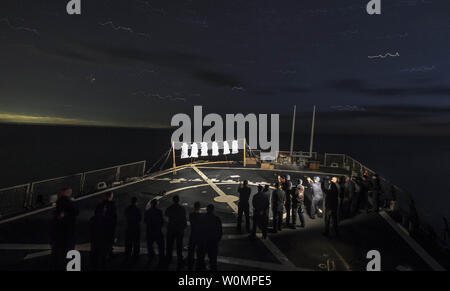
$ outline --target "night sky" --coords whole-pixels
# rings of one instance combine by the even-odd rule
[[[279,1],[255,0],[82,0],[82,16],[71,16],[66,13],[67,0],[0,0],[0,121],[42,123],[144,127],[168,127],[172,116],[179,112],[192,114],[194,105],[204,105],[204,113],[281,113],[289,121],[293,105],[297,105],[300,122],[309,121],[312,105],[317,104],[321,132],[380,134],[447,135],[450,131],[450,0],[382,0],[382,14],[370,16],[366,12],[367,0],[285,0]]]

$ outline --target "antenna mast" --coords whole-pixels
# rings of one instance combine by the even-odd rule
[[[314,138],[315,119],[316,106],[314,105],[312,121],[311,134],[310,145],[309,156],[312,157],[313,142]]]
[[[292,125],[291,139],[290,148],[290,156],[292,157],[293,152],[294,140],[295,125],[296,115],[296,105],[294,105],[294,109]]]

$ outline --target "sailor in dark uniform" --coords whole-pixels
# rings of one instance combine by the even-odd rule
[[[258,187],[258,193],[254,195],[252,200],[253,210],[253,224],[252,233],[250,237],[253,240],[256,236],[256,229],[258,226],[261,230],[263,235],[263,239],[267,238],[267,233],[268,213],[270,205],[270,197],[263,192],[263,188],[260,184]]]
[[[366,213],[368,213],[370,208],[369,197],[369,183],[366,176],[363,175],[363,176],[358,179],[358,187],[360,190],[358,196],[359,194],[359,207],[361,210],[365,210]]]
[[[305,227],[304,210],[304,193],[305,189],[303,185],[303,181],[299,178],[297,185],[292,191],[292,219],[293,223],[291,227],[296,228],[296,226],[297,214],[298,214],[300,222],[300,227]]]
[[[237,231],[241,232],[242,216],[245,215],[246,225],[246,231],[250,233],[250,222],[249,205],[249,201],[251,193],[251,189],[248,186],[248,182],[249,181],[245,180],[242,185],[240,185],[238,189],[239,197],[238,210],[237,227]]]
[[[189,214],[190,229],[191,229],[188,248],[188,269],[189,271],[193,270],[194,262],[194,256],[197,251],[197,269],[199,264],[198,259],[198,249],[202,234],[201,227],[201,220],[204,215],[200,211],[201,206],[199,201],[194,203],[194,211]]]
[[[201,239],[199,243],[198,262],[199,262],[198,267],[199,266],[198,270],[205,270],[205,254],[207,254],[209,259],[210,267],[210,271],[217,271],[217,258],[219,250],[219,243],[222,237],[222,223],[220,218],[214,214],[214,206],[211,204],[207,206],[207,212],[203,218],[202,216],[200,227],[202,234]]]
[[[371,197],[372,203],[372,209],[373,211],[378,213],[379,212],[379,208],[381,192],[381,183],[379,178],[377,174],[373,174],[371,179],[369,183],[369,196]]]
[[[344,201],[343,214],[343,218],[347,218],[351,216],[355,213],[356,206],[355,191],[355,185],[351,178],[351,177],[346,176],[345,178],[344,189]]]
[[[269,212],[271,200],[271,194],[270,185],[267,184],[264,186],[263,193],[265,197],[269,202],[269,209],[267,211],[267,221],[266,226],[268,230],[269,220]]]
[[[147,240],[147,247],[149,263],[154,259],[155,253],[153,247],[153,243],[157,243],[159,258],[159,265],[161,266],[164,261],[165,251],[164,236],[162,230],[164,223],[163,212],[158,207],[158,200],[154,198],[151,202],[151,206],[145,213],[144,218],[147,228],[146,232]]]
[[[108,249],[108,258],[111,258],[113,255],[113,247],[115,239],[115,235],[117,222],[117,211],[115,203],[113,200],[114,196],[113,192],[109,192],[105,194],[104,200],[96,207],[104,213],[107,223],[105,233],[107,237]]]
[[[79,213],[79,211],[72,198],[72,189],[66,188],[61,191],[59,198],[56,202],[56,207],[53,215],[51,231],[51,242],[53,262],[56,270],[65,270],[67,252],[75,249],[75,235],[76,219]]]
[[[292,190],[293,186],[290,177],[290,175],[286,175],[285,180],[285,181],[283,184],[283,189],[286,195],[285,210],[286,208],[286,219],[285,223],[286,227],[289,227],[291,222],[291,202]]]
[[[286,195],[285,193],[281,188],[279,183],[277,182],[275,185],[276,189],[272,193],[272,199],[271,197],[272,202],[273,224],[273,229],[274,233],[275,233],[282,230],[283,211],[285,206],[286,199]]]
[[[337,185],[338,181],[337,177],[333,177],[330,181],[326,181],[324,185],[325,193],[325,235],[328,236],[329,234],[329,228],[332,219],[333,221],[333,226],[336,236],[340,235],[339,234],[338,229],[338,215],[339,193],[339,189]]]
[[[131,257],[134,261],[138,259],[140,252],[140,224],[142,219],[142,215],[140,210],[137,205],[137,198],[133,197],[131,200],[131,205],[127,207],[125,211],[126,225],[125,246],[125,250],[126,258],[128,261]]]
[[[101,270],[105,269],[107,256],[109,251],[108,246],[107,234],[105,233],[106,225],[108,224],[107,219],[104,214],[102,208],[96,208],[94,216],[90,220],[90,233],[91,253],[90,251],[91,262],[93,270]]]
[[[167,230],[167,262],[169,265],[172,259],[173,246],[176,240],[177,256],[177,269],[180,270],[183,265],[183,253],[182,255],[183,247],[183,243],[184,231],[187,225],[186,212],[183,206],[179,205],[179,196],[173,196],[173,204],[167,208],[165,214],[169,220]]]

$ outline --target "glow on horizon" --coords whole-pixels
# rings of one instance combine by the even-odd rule
[[[0,123],[9,123],[30,124],[53,125],[60,125],[83,126],[118,127],[131,127],[154,128],[163,128],[165,127],[160,125],[136,124],[128,124],[112,123],[97,121],[72,118],[57,117],[51,116],[42,116],[21,114],[9,113],[0,113]]]

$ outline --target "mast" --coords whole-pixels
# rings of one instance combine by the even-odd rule
[[[310,144],[309,156],[312,157],[313,142],[314,138],[314,132],[315,122],[315,118],[316,106],[314,105],[312,121],[311,133]]]
[[[175,149],[174,141],[172,141],[172,150],[173,166],[173,174],[176,174],[176,164]]]
[[[293,152],[294,140],[295,125],[296,113],[296,105],[294,105],[294,109],[292,125],[291,139],[290,148],[290,156],[292,157]]]
[[[246,138],[244,138],[244,142],[243,157],[243,164],[245,168],[246,166]]]

